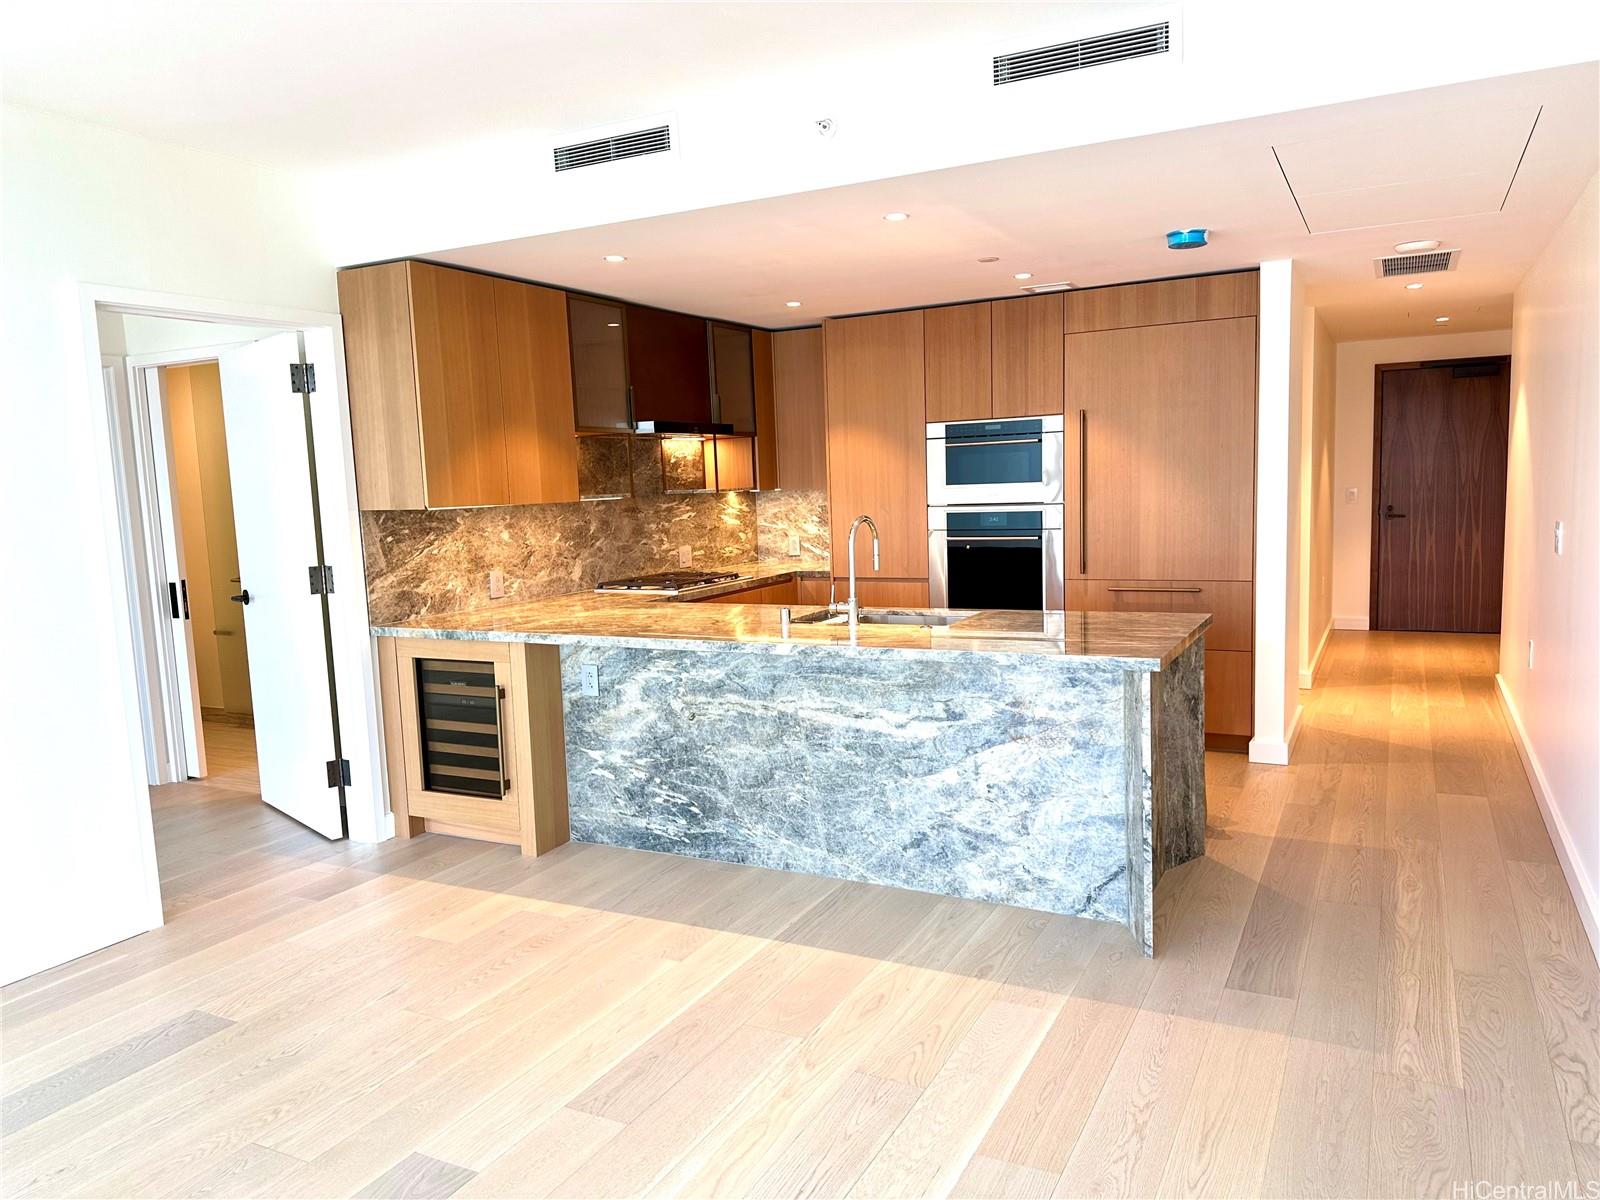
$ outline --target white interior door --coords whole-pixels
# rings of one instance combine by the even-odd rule
[[[267,803],[329,838],[345,837],[341,790],[329,786],[327,763],[338,759],[325,598],[311,591],[311,568],[321,562],[306,405],[291,386],[290,365],[300,361],[300,334],[285,332],[218,355],[234,512],[249,667],[261,794]]]
[[[144,392],[152,446],[160,545],[160,578],[152,581],[158,593],[154,601],[168,631],[158,641],[158,654],[167,660],[161,675],[169,684],[165,698],[169,711],[177,716],[165,732],[169,739],[168,749],[174,779],[202,778],[207,774],[198,681],[198,671],[187,597],[187,577],[175,479],[174,447],[166,399],[164,374],[160,368],[148,368],[144,373]]]

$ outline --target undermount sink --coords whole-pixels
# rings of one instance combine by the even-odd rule
[[[964,620],[975,614],[971,612],[944,612],[924,610],[878,609],[861,609],[858,615],[859,623],[919,626],[926,627],[946,627]],[[822,609],[792,618],[791,624],[846,624],[848,620],[847,614]]]

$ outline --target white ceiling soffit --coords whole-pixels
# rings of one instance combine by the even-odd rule
[[[1475,107],[1415,114],[1406,120],[1364,124],[1330,136],[1273,146],[1274,151],[1309,234],[1321,234],[1500,211],[1540,114],[1537,107],[1488,111]]]

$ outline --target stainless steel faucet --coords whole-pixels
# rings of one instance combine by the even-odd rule
[[[880,570],[880,551],[878,530],[871,516],[861,515],[853,521],[848,534],[848,556],[849,596],[843,604],[830,603],[830,609],[836,611],[844,610],[848,615],[848,625],[854,631],[859,625],[859,602],[857,594],[857,576],[855,551],[857,530],[864,522],[872,532],[873,566],[874,573]]]

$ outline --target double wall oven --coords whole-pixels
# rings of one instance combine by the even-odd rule
[[[1058,611],[1064,608],[1064,417],[1055,416],[928,424],[927,437],[930,601],[938,607]]]

